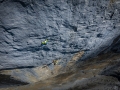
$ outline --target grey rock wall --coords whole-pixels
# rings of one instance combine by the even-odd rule
[[[65,65],[70,59],[74,54],[80,51],[85,51],[85,53],[82,59],[84,59],[95,56],[107,48],[113,43],[114,39],[120,35],[120,2],[118,1],[109,4],[109,0],[0,0],[0,69],[14,68],[18,68],[37,66],[41,66],[45,64],[52,66],[52,64],[53,60],[58,59],[60,60],[60,65]],[[47,45],[41,45],[41,42],[45,40],[45,39],[49,39]]]

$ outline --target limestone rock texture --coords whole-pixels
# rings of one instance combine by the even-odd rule
[[[87,59],[86,58],[95,56],[107,48],[112,44],[114,39],[119,35],[120,35],[120,10],[119,1],[115,2],[116,3],[111,2],[108,0],[72,0],[1,0],[0,3],[0,69],[18,68],[31,67],[38,66],[49,65],[50,68],[54,68],[52,64],[53,60],[58,59],[60,60],[59,64],[64,66],[70,59],[74,54],[80,51],[85,51],[85,53],[83,59]],[[42,40],[43,41],[47,39],[48,39],[48,43],[45,45],[41,45]],[[112,49],[115,50],[115,48]]]
[[[103,64],[99,67],[100,62],[94,64],[96,65],[94,69],[92,66],[94,63],[90,64],[92,61],[90,63],[89,59],[101,55],[111,52],[115,54],[107,54],[111,57],[117,54],[119,57],[120,49],[120,0],[0,0],[0,76],[7,78],[5,81],[2,79],[5,84],[8,79],[9,82],[14,79],[14,83],[22,84],[33,83],[50,78],[54,79],[53,77],[63,73],[67,73],[68,77],[72,71],[81,68],[85,69],[80,65],[88,66],[88,68],[92,68],[92,70],[81,70],[78,76],[82,74],[83,76],[83,72],[87,73],[91,76],[95,74],[99,78],[99,74],[106,76],[114,77],[120,79],[119,72],[119,63],[113,67],[108,65],[108,62],[104,62],[105,58],[99,60],[103,60]],[[77,77],[81,79],[88,78],[88,76],[84,77]],[[42,42],[46,41],[47,40],[49,41],[43,45]],[[119,61],[119,58],[115,59],[115,63]],[[72,74],[78,73],[77,71]],[[23,88],[19,90],[24,90]],[[35,88],[31,90],[36,90]],[[71,71],[69,74],[68,71]],[[94,74],[91,74],[92,71]],[[111,72],[111,68],[113,69]],[[60,87],[56,87],[57,89]],[[45,83],[46,85],[46,80]],[[63,90],[65,89],[60,89]]]

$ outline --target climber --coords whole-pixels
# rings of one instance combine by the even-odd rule
[[[46,40],[41,42],[41,45],[46,45],[48,41],[47,38]]]

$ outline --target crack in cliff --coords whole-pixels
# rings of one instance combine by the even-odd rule
[[[67,28],[69,28],[71,31],[71,29],[75,32],[77,32],[77,26],[70,25],[68,22],[69,21],[65,21],[63,25],[64,26]]]
[[[22,69],[31,68],[31,69],[36,67],[38,66],[19,66],[11,68],[0,69],[0,71],[5,70],[9,70],[18,69]],[[2,65],[1,66],[2,68]]]
[[[11,26],[7,27],[2,25],[0,25],[0,27],[7,31],[14,29],[18,29],[20,27],[11,27],[13,26],[9,27]]]

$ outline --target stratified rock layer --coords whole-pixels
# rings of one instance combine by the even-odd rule
[[[4,88],[0,88],[0,90],[34,90],[99,90],[120,90],[120,53],[108,53],[106,54],[100,55],[96,57],[85,61],[79,61],[81,62],[76,65],[78,66],[74,65],[71,67],[69,67],[69,71],[67,67],[65,67],[63,71],[67,70],[67,71],[58,75],[54,77],[52,77],[48,79],[39,81],[40,82],[29,84],[30,85],[21,86],[11,87],[9,86]],[[35,80],[29,76],[25,78],[29,78]],[[58,72],[60,71],[62,70],[58,70]],[[46,71],[45,68],[44,70]],[[43,73],[42,71],[41,73]]]

